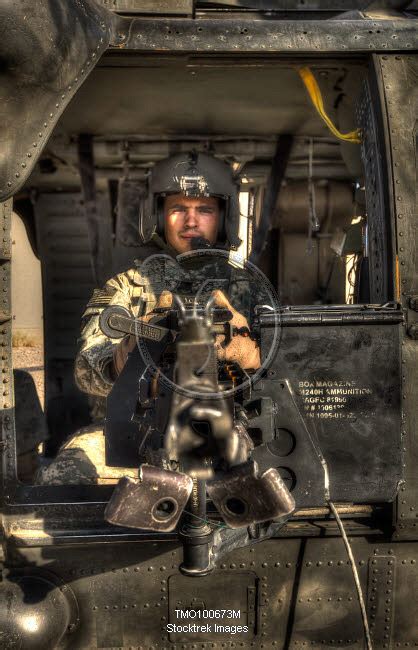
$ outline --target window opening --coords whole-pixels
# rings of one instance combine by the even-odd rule
[[[18,478],[23,482],[31,483],[39,463],[47,436],[44,414],[44,394],[43,325],[42,300],[41,265],[32,250],[23,221],[15,211],[12,215],[11,235],[12,243],[11,282],[13,325],[12,333],[13,375],[15,398],[15,408],[17,463]]]
[[[360,145],[335,138],[319,119],[293,66],[223,67],[208,68],[193,77],[193,96],[202,91],[201,110],[193,110],[189,72],[163,65],[150,71],[145,68],[136,70],[140,84],[126,84],[127,91],[135,93],[142,83],[145,97],[169,86],[171,78],[184,89],[187,114],[164,110],[163,102],[153,101],[155,115],[150,115],[145,102],[130,102],[137,107],[134,120],[128,111],[118,118],[111,107],[96,106],[97,115],[84,100],[95,97],[100,105],[101,86],[94,72],[66,111],[31,178],[31,192],[37,192],[36,211],[49,314],[48,336],[55,337],[50,348],[49,394],[54,397],[46,406],[50,423],[55,421],[56,431],[50,431],[48,458],[41,456],[38,463],[53,462],[57,449],[64,440],[70,455],[83,442],[86,465],[98,467],[95,454],[104,450],[103,425],[105,398],[82,395],[74,385],[73,370],[77,338],[80,334],[80,322],[95,285],[91,272],[90,246],[79,178],[75,172],[78,163],[77,140],[80,133],[88,134],[91,149],[90,163],[95,176],[95,215],[107,254],[112,248],[105,272],[107,278],[131,268],[133,258],[144,259],[151,253],[147,245],[139,246],[138,223],[140,212],[151,208],[147,201],[148,181],[153,165],[174,153],[188,151],[208,152],[229,164],[239,185],[240,222],[238,234],[242,244],[230,256],[234,261],[250,258],[267,195],[270,202],[270,213],[264,221],[265,243],[258,265],[274,285],[283,308],[307,306],[311,309],[368,303],[368,287],[371,221],[376,216],[367,214],[365,198],[365,178],[374,171],[360,163]],[[316,65],[315,75],[320,81],[323,108],[342,134],[355,127],[354,108],[367,72],[364,65],[330,62]],[[277,195],[267,186],[279,139],[283,134],[291,139],[286,150],[287,161]],[[214,89],[226,85],[235,99],[221,106]],[[115,483],[120,478],[117,471],[104,476],[102,484]],[[338,109],[335,104],[336,82],[343,77],[347,87],[338,89]],[[28,281],[20,291],[20,297],[35,293]],[[98,119],[104,132],[99,136],[89,136],[93,129]],[[68,442],[72,435],[83,430],[84,440]],[[261,103],[257,94],[258,83],[267,94]],[[65,432],[54,447],[53,439],[60,427]],[[41,453],[46,439],[41,437],[36,448]],[[82,131],[77,131],[79,115],[83,115]],[[289,94],[276,90],[290,84]],[[116,74],[104,66],[100,74]],[[36,361],[37,372],[41,372],[42,361]],[[255,87],[250,97],[244,89]],[[44,164],[53,158],[54,166]],[[241,107],[231,113],[231,106]],[[128,72],[135,75],[134,65]]]

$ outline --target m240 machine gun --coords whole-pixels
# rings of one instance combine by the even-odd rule
[[[228,394],[228,383],[219,380],[215,334],[224,334],[227,342],[232,334],[231,313],[224,309],[212,308],[213,299],[209,300],[203,309],[187,309],[181,299],[175,296],[176,308],[163,316],[164,326],[141,321],[113,306],[103,312],[101,322],[103,331],[108,335],[135,334],[139,342],[109,398],[106,434],[107,438],[107,459],[110,464],[122,461],[121,452],[125,438],[120,427],[120,419],[122,396],[133,377],[140,378],[135,397],[130,403],[131,423],[136,423],[139,437],[135,437],[136,457],[140,463],[140,452],[148,445],[153,446],[160,460],[159,466],[144,462],[140,465],[138,479],[124,477],[120,480],[106,509],[106,520],[116,525],[163,532],[173,531],[180,522],[179,533],[184,549],[182,572],[188,575],[204,575],[212,570],[223,549],[228,550],[227,542],[248,536],[248,528],[267,521],[284,522],[295,509],[295,501],[277,468],[260,467],[252,455],[254,444],[246,429],[244,408]],[[141,399],[145,385],[151,386],[157,380],[161,388],[153,398]],[[175,361],[170,378],[161,372],[167,369],[167,356],[174,345]],[[143,421],[138,423],[138,410]]]

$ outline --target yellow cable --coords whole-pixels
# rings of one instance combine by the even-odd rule
[[[301,78],[317,111],[332,133],[338,138],[345,141],[358,144],[361,144],[361,133],[360,128],[345,134],[341,133],[335,126],[327,114],[324,107],[322,95],[315,78],[311,71],[308,67],[302,67],[298,69],[298,71]]]

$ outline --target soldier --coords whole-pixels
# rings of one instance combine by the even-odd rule
[[[239,244],[238,232],[239,214],[238,188],[227,165],[205,154],[188,153],[176,155],[155,165],[152,171],[147,202],[140,214],[139,225],[140,237],[144,243],[152,239],[158,243],[164,254],[150,257],[141,264],[109,280],[103,289],[95,290],[83,316],[81,344],[75,363],[75,380],[80,389],[92,395],[107,396],[136,343],[135,337],[130,335],[121,340],[111,339],[102,333],[99,324],[100,314],[107,306],[116,305],[126,307],[134,316],[147,320],[153,317],[155,308],[171,307],[172,293],[181,284],[188,283],[192,292],[196,292],[209,277],[224,276],[227,265],[229,300],[219,288],[213,287],[216,305],[231,310],[233,327],[242,331],[223,347],[223,337],[217,337],[218,359],[238,363],[244,371],[260,367],[260,353],[257,343],[249,336],[248,319],[251,305],[248,278],[240,271],[221,261],[222,270],[214,269],[220,262],[203,262],[186,274],[176,262],[195,248],[217,247],[226,252]],[[106,467],[104,459],[104,438],[102,429],[87,427],[67,441],[52,464],[42,470],[39,479],[41,483],[84,483],[113,481],[123,475],[135,476],[137,472]]]

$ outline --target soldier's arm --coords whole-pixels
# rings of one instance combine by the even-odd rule
[[[94,395],[107,396],[113,384],[112,365],[114,351],[121,340],[110,339],[102,333],[99,324],[100,315],[105,308],[112,305],[120,305],[132,310],[132,284],[129,272],[123,273],[108,281],[103,288],[95,290],[87,306],[82,318],[82,331],[75,363],[75,381],[80,390]]]

